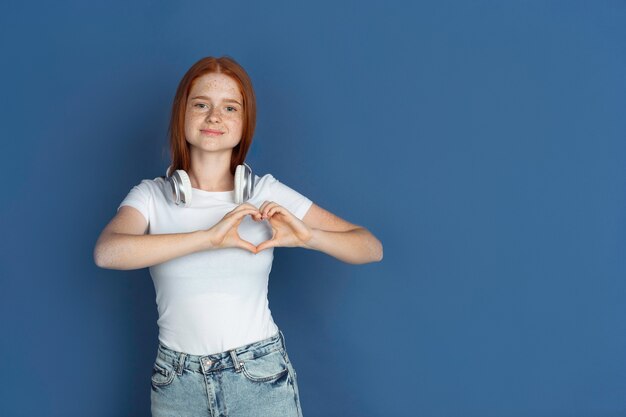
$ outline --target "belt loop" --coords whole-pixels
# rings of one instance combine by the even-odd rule
[[[234,349],[229,352],[232,360],[235,367],[236,372],[241,372],[241,369],[243,365],[243,362],[240,362]]]
[[[176,371],[178,376],[180,376],[183,374],[184,366],[186,355],[185,353],[180,353]]]

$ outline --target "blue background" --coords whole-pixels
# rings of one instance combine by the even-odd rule
[[[626,46],[625,1],[591,1],[273,2],[144,1],[124,2],[5,2],[0,5],[2,160],[5,176],[0,216],[2,231],[0,313],[2,320],[0,412],[3,416],[149,416],[150,375],[157,342],[155,292],[147,270],[119,271],[97,269],[91,256],[95,241],[130,188],[142,179],[163,175],[169,162],[166,134],[171,104],[179,79],[194,62],[205,56],[232,55],[250,73],[258,99],[258,125],[248,160],[257,173],[269,173],[337,215],[369,229],[385,245],[382,263],[348,265],[322,253],[296,248],[278,248],[270,282],[270,306],[298,373],[304,416],[626,416]]]

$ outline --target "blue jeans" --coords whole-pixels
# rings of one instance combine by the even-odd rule
[[[177,416],[236,417],[272,416],[289,417],[302,417],[296,374],[287,354],[283,333],[279,330],[275,336],[224,352],[210,355],[200,356],[173,351],[159,343],[151,380],[151,411],[153,417]]]

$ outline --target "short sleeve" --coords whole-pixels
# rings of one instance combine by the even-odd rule
[[[123,200],[118,207],[118,212],[121,207],[125,205],[133,207],[139,211],[145,218],[147,223],[149,224],[150,216],[150,202],[152,197],[148,183],[148,180],[144,180],[139,184],[134,186]]]
[[[282,183],[273,177],[271,177],[270,188],[271,195],[273,200],[287,209],[299,219],[302,220],[305,215],[313,203],[310,199],[286,185],[287,184]]]

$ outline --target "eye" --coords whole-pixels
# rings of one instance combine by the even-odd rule
[[[235,107],[231,106],[227,106],[226,109],[230,112],[234,112],[238,110]]]
[[[194,105],[194,107],[205,106],[207,106],[203,103],[198,103]],[[199,107],[202,108],[204,107]]]

